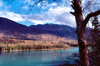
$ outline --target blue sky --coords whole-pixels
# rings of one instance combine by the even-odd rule
[[[70,14],[70,11],[73,11],[71,7],[70,6],[71,2],[70,1],[67,5],[66,2],[68,0],[57,0],[57,2],[55,2],[52,0],[48,1],[50,2],[46,2],[46,0],[43,0],[45,1],[39,3],[36,5],[33,4],[37,3],[38,0],[14,0],[14,1],[10,3],[6,2],[3,1],[5,0],[0,0],[0,17],[4,17],[12,20],[17,22],[21,24],[23,24],[27,26],[41,24],[51,23],[58,24],[68,25],[72,27],[76,27],[75,18],[74,16]],[[30,7],[32,6],[34,5],[34,7]],[[27,3],[29,4],[26,4]],[[33,11],[30,11],[31,10]]]

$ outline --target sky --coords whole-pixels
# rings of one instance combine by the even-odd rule
[[[67,0],[66,1],[64,0],[57,0],[57,2],[55,2],[52,0],[48,1],[50,2],[45,2],[45,0],[42,2],[37,3],[38,0],[14,0],[13,2],[9,2],[12,0],[8,0],[10,1],[8,2],[5,0],[0,0],[0,17],[8,18],[9,19],[21,24],[23,24],[27,26],[40,24],[44,24],[49,23],[58,24],[67,25],[72,27],[76,27],[75,17],[69,13],[71,12],[69,11],[73,11],[73,10],[70,6],[71,2],[67,1],[69,2],[66,3]]]

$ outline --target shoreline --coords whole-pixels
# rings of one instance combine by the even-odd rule
[[[55,50],[59,50],[63,49],[63,50],[72,48],[70,47],[66,48],[56,48],[44,49],[32,49],[28,50],[30,49],[24,50],[16,50],[18,49],[14,50],[9,50],[11,51],[5,50],[0,51],[4,53],[9,52],[19,52],[32,51],[46,51]]]
[[[66,44],[60,44],[46,45],[39,45],[41,44],[33,45],[14,45],[16,46],[12,45],[10,45],[6,44],[8,45],[2,46],[4,45],[0,46],[0,52],[11,52],[24,51],[29,51],[42,50],[53,50],[64,49],[68,49],[72,47]]]

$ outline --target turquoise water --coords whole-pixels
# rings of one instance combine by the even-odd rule
[[[0,66],[59,66],[61,64],[66,63],[64,62],[68,59],[66,58],[70,56],[74,53],[78,53],[78,47],[71,47],[71,49],[61,50],[57,50],[53,51],[55,50],[45,51],[42,50],[38,51],[32,51],[20,52],[6,53],[1,53],[0,56]]]

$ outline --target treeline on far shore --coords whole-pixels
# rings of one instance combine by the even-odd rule
[[[51,46],[49,45],[25,45],[27,46],[23,45],[11,46],[6,45],[8,46],[0,46],[0,52],[5,52],[14,51],[17,50],[15,51],[20,50],[28,51],[31,50],[37,50],[48,49],[61,48],[67,49],[71,47],[70,46],[66,44],[67,45],[63,44],[58,44],[60,45],[56,44]]]

